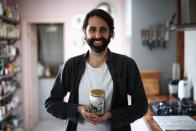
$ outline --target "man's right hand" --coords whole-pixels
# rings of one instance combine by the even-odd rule
[[[98,116],[93,113],[91,113],[88,106],[83,106],[79,105],[77,108],[78,112],[81,114],[84,119],[91,123],[95,125],[97,124],[97,121],[96,121],[98,117]]]

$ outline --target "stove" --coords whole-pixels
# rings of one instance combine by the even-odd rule
[[[196,116],[196,104],[191,101],[191,100],[184,99],[182,100],[178,100],[162,101],[158,101],[160,102],[156,101],[152,102],[152,104],[150,104],[151,112],[152,110],[153,115],[163,116],[170,115],[183,115]]]

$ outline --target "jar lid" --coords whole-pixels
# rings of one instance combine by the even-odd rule
[[[101,97],[105,96],[105,91],[100,89],[93,89],[92,91],[91,89],[90,95],[93,96],[97,97]]]

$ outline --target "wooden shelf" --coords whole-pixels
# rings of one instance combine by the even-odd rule
[[[5,16],[0,16],[0,18],[1,20],[6,22],[12,24],[16,25],[20,23],[19,21],[9,18]]]

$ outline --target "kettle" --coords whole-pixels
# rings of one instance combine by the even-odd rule
[[[180,80],[178,84],[178,97],[181,101],[183,98],[190,98],[190,86],[188,85],[188,81],[186,80]]]
[[[169,93],[171,96],[176,96],[177,98],[178,90],[178,86],[179,80],[174,80],[170,81],[168,85]]]

